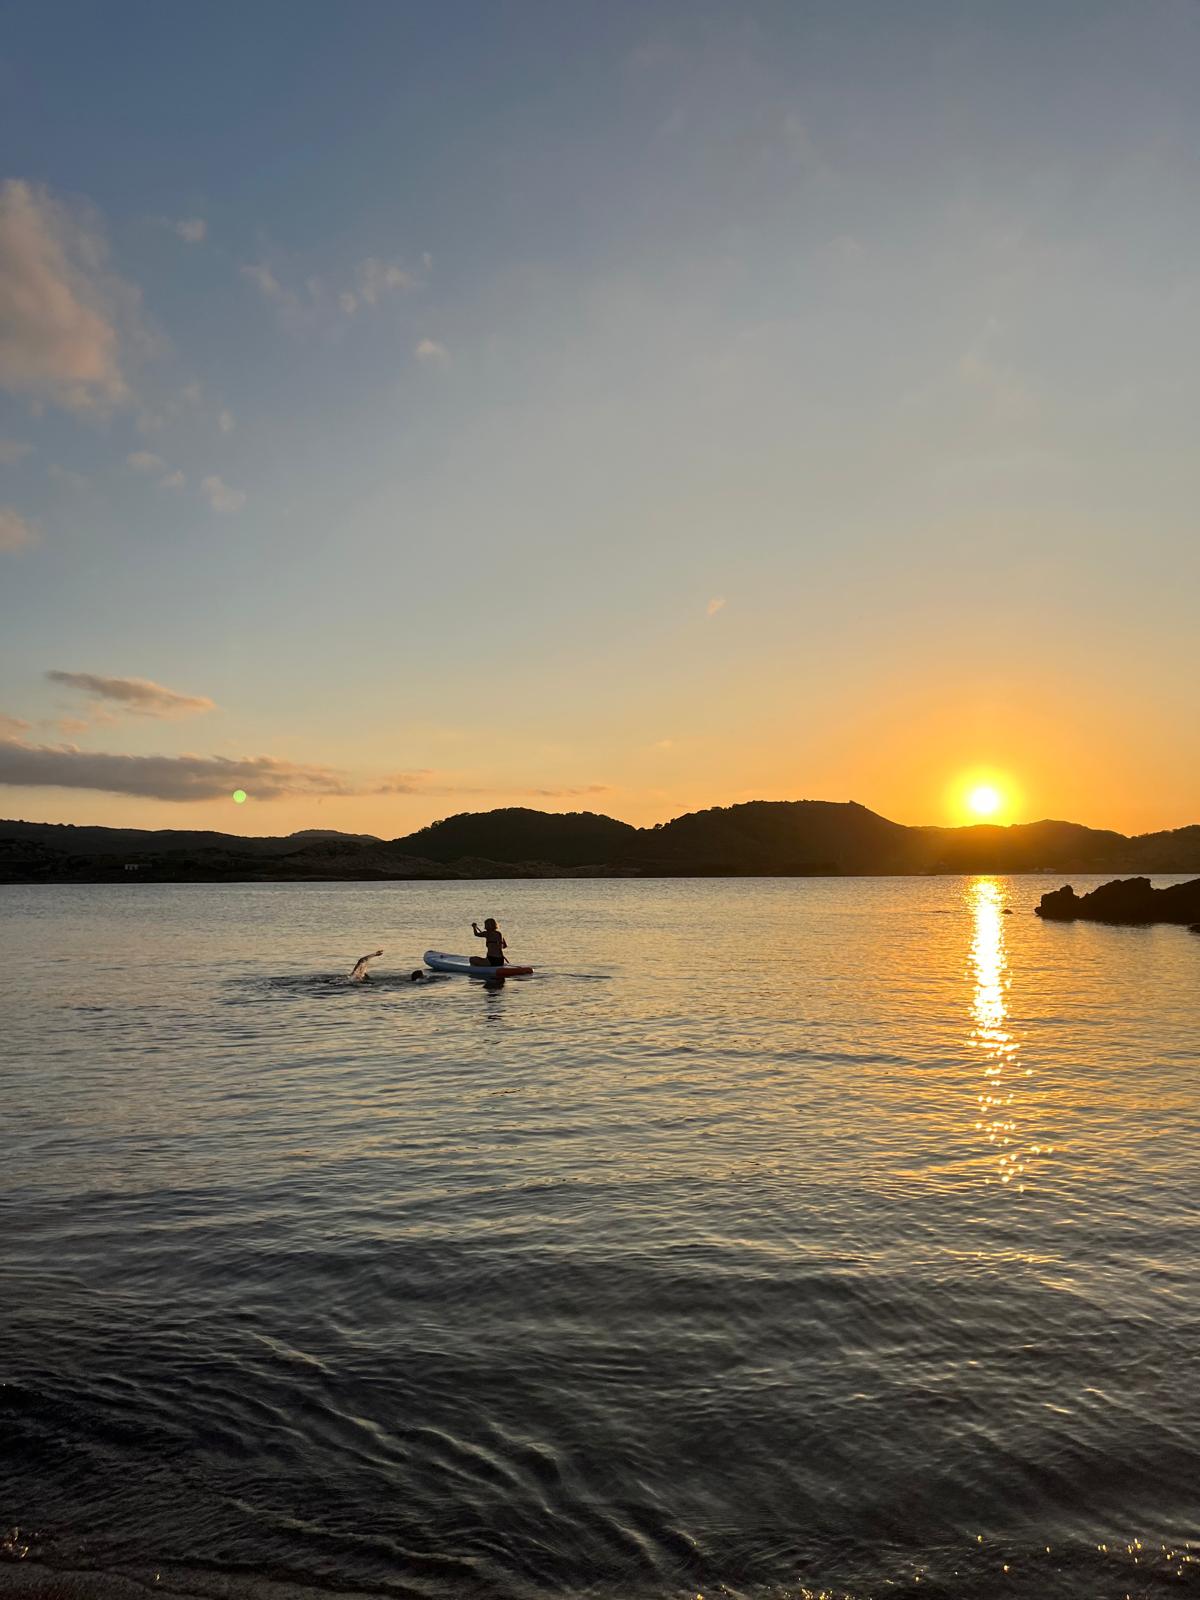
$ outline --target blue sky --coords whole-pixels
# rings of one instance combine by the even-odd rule
[[[397,834],[434,816],[501,803],[603,809],[639,822],[752,796],[856,798],[906,822],[950,820],[965,773],[1001,779],[1014,816],[1062,815],[1133,830],[1200,817],[1195,695],[1197,305],[1200,12],[1152,0],[1128,5],[7,5],[0,13],[0,586],[0,774],[7,815],[265,832],[318,824]]]

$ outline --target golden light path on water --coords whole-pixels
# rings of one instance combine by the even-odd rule
[[[1196,937],[1183,929],[1070,928],[1037,918],[1038,877],[970,875],[916,878],[9,886],[0,913],[5,1103],[0,1423],[6,1465],[0,1589],[43,1593],[93,1566],[195,1600],[272,1600],[283,1572],[292,1600],[344,1594],[653,1600],[685,1595],[935,1595],[947,1600],[1087,1600],[1197,1586],[1195,1333],[1200,1304],[1200,1106],[1197,1102]],[[452,947],[486,910],[544,974],[494,990],[454,979],[409,983],[426,942]],[[385,949],[370,984],[346,981],[355,956]],[[721,951],[721,966],[697,973],[703,949]]]
[[[1021,1081],[1032,1077],[1032,1069],[1019,1062],[1019,1044],[1009,1026],[1008,997],[1011,981],[1005,938],[1003,896],[1000,884],[992,877],[974,878],[966,891],[974,922],[970,957],[973,980],[972,1016],[974,1025],[968,1043],[984,1059],[983,1080],[977,1099],[979,1111],[976,1128],[996,1150],[996,1175],[1002,1185],[1014,1184],[1020,1193],[1025,1189],[1021,1181],[1030,1158],[1043,1153],[1040,1145],[1023,1146],[1019,1136],[1017,1088]]]

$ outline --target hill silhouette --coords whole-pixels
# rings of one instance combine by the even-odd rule
[[[601,863],[617,865],[635,860],[642,830],[595,812],[546,813],[529,808],[505,808],[483,813],[462,813],[434,823],[394,843],[396,847],[414,856],[445,863],[472,857],[507,863],[542,861],[565,868]]]
[[[791,802],[752,802],[686,814],[650,832],[643,851],[647,866],[657,865],[666,873],[801,875],[832,873],[889,873],[916,870],[920,852],[913,840],[913,830],[882,818],[857,802],[795,801]]]
[[[112,829],[16,821],[0,822],[0,882],[210,881],[423,879],[582,876],[882,875],[949,872],[1200,873],[1200,825],[1133,837],[1058,820],[1010,826],[912,827],[890,821],[855,802],[803,801],[752,802],[688,813],[656,827],[641,828],[592,812],[548,813],[522,807],[455,815],[394,840],[317,829],[280,837],[244,837],[208,831]]]

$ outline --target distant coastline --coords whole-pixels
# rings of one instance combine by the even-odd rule
[[[280,837],[248,837],[189,830],[131,830],[0,820],[0,884],[153,882],[444,881],[504,878],[948,875],[965,872],[1170,874],[1200,872],[1200,825],[1131,837],[1067,822],[1046,821],[1008,826],[912,827],[890,821],[856,802],[753,802],[689,813],[654,828],[639,828],[593,812],[548,813],[520,807],[459,814],[395,840],[315,830]]]

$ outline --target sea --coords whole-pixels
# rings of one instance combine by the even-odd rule
[[[344,1595],[480,1600],[945,1597],[1084,1600],[1200,1592],[1200,937],[1184,928],[1043,923],[1033,907],[1061,877],[985,877],[6,887],[0,897],[0,1594],[282,1600]],[[471,922],[491,915],[534,976],[491,985],[453,976],[413,982],[425,948],[472,953]],[[382,946],[367,984],[346,981],[356,957]]]

